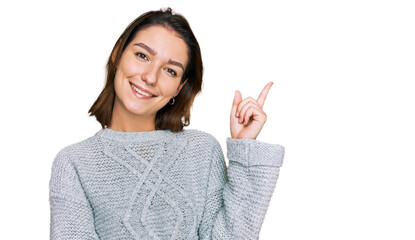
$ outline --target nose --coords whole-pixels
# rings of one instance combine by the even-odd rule
[[[141,75],[142,81],[146,82],[149,85],[155,86],[157,82],[157,68],[154,66],[148,66],[145,70]]]

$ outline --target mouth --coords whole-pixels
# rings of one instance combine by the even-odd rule
[[[131,88],[132,86],[133,91],[137,97],[146,99],[154,97],[158,97],[147,90],[144,89],[138,86],[137,86],[130,82]]]

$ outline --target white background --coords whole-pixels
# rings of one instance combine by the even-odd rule
[[[354,0],[342,1],[307,0],[236,2],[220,1],[134,1],[17,1],[0,3],[0,45],[1,163],[0,174],[1,194],[0,215],[2,228],[0,239],[49,239],[49,212],[48,187],[52,162],[58,151],[64,147],[92,136],[100,129],[99,122],[86,114],[103,87],[106,61],[115,42],[127,25],[141,13],[169,6],[187,18],[201,46],[205,69],[203,92],[197,97],[193,108],[190,128],[196,128],[210,133],[218,139],[226,154],[225,141],[229,134],[229,114],[235,89],[239,89],[244,97],[251,96],[256,97],[268,81],[274,81],[264,107],[268,120],[257,140],[284,145],[286,149],[284,164],[261,231],[260,239],[415,239],[415,108],[415,8],[411,1]]]

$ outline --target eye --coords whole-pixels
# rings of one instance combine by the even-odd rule
[[[137,52],[135,55],[144,60],[148,60],[148,57],[144,54],[140,52]]]
[[[172,69],[168,68],[164,69],[171,75],[173,76],[177,76],[177,73]]]

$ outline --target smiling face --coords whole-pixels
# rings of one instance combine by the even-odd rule
[[[162,26],[150,26],[139,31],[131,42],[124,51],[119,62],[115,76],[114,83],[116,95],[114,104],[112,125],[125,126],[121,128],[126,129],[126,125],[148,124],[153,124],[153,127],[145,126],[145,129],[149,129],[154,128],[155,117],[157,112],[168,103],[171,98],[177,95],[182,87],[185,83],[180,84],[181,79],[188,62],[188,50],[185,41],[181,38],[173,31]]]

